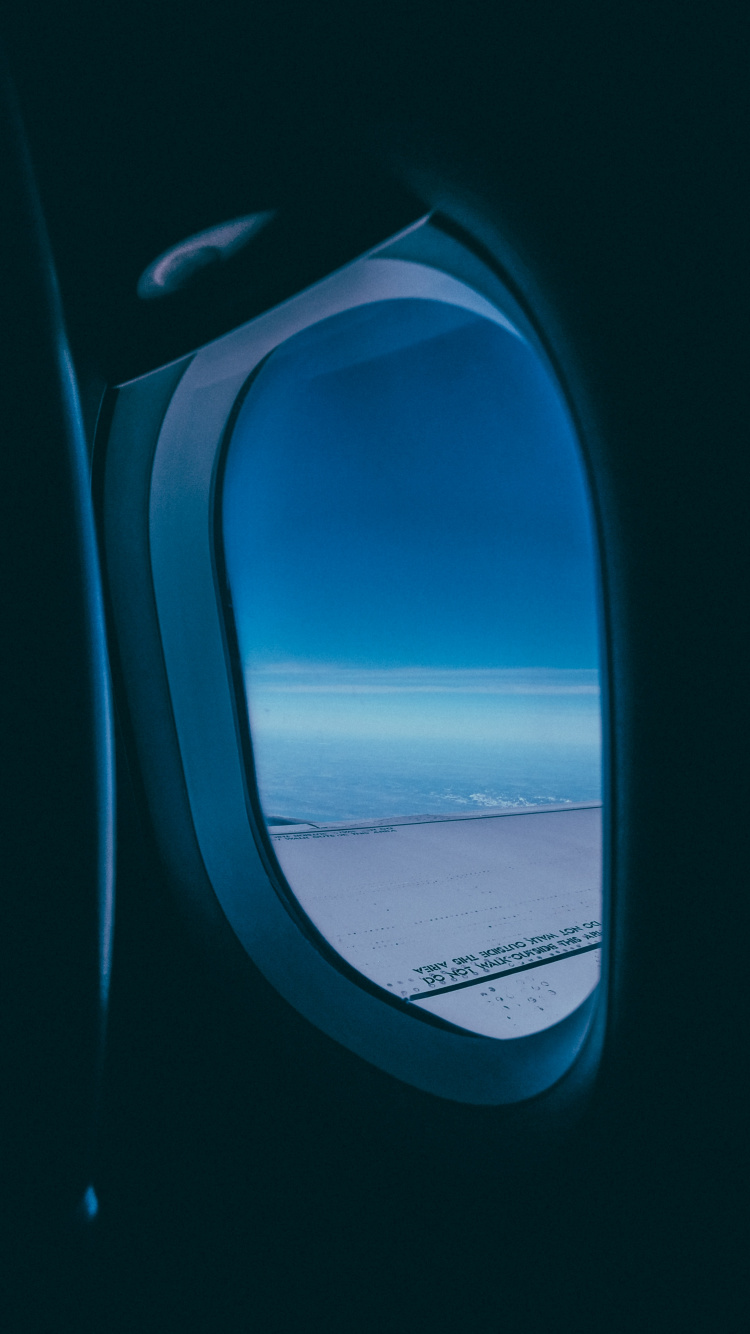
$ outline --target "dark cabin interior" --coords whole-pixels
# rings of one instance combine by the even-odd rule
[[[747,695],[744,606],[747,568],[747,21],[737,5],[603,4],[334,5],[50,6],[32,0],[3,16],[6,95],[3,108],[2,289],[5,305],[2,375],[3,744],[4,1202],[4,1328],[21,1330],[174,1331],[408,1330],[476,1325],[489,1330],[731,1330],[742,1320],[746,1141],[740,1025],[747,1004],[743,945]],[[203,931],[163,868],[140,781],[106,596],[97,592],[94,528],[109,388],[164,364],[291,296],[431,210],[495,263],[507,252],[577,394],[601,539],[607,668],[608,1002],[602,1060],[593,1072],[575,1068],[549,1093],[512,1107],[472,1107],[422,1093],[359,1059],[301,1018],[257,972],[252,988],[237,985],[239,947]],[[217,277],[208,271],[169,303],[138,301],[138,275],[166,246],[225,219],[277,208],[281,224]],[[97,972],[110,817],[116,821],[115,922],[109,1005],[104,1036]],[[107,790],[105,652],[110,656],[116,797]],[[80,1200],[93,1182],[100,1212],[87,1224]],[[80,394],[83,433],[75,434],[71,374]]]

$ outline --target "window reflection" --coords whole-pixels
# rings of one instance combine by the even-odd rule
[[[579,1005],[597,981],[601,911],[600,713],[594,544],[577,445],[559,393],[538,353],[506,324],[439,301],[404,299],[373,303],[329,318],[288,340],[263,364],[240,409],[226,458],[221,503],[224,554],[238,654],[243,666],[257,783],[272,846],[288,883],[312,923],[344,959],[393,995],[473,1031],[506,1038],[544,1029]]]

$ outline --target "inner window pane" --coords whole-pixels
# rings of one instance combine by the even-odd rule
[[[405,299],[373,303],[332,317],[287,340],[261,367],[240,409],[225,461],[220,510],[231,624],[243,672],[256,777],[270,841],[287,883],[313,925],[345,960],[393,995],[472,1031],[503,1038],[538,1031],[568,1014],[590,994],[598,979],[601,909],[601,733],[595,552],[590,511],[578,448],[560,393],[537,352],[507,325],[440,301]]]

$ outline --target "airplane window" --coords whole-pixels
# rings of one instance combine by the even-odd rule
[[[579,1007],[597,984],[601,941],[601,732],[595,542],[579,447],[561,394],[542,355],[507,321],[449,301],[411,298],[371,301],[314,323],[271,350],[245,389],[223,457],[216,510],[227,595],[227,630],[245,693],[247,765],[254,770],[270,850],[313,939],[399,1004],[475,1034],[508,1039],[541,1032]]]

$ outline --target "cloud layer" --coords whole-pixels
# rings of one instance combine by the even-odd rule
[[[546,746],[569,745],[600,746],[600,694],[598,676],[594,671],[550,669],[442,669],[424,668],[365,669],[329,664],[300,664],[278,663],[251,668],[246,675],[250,718],[257,749],[274,737],[287,736],[313,741],[331,738],[358,740],[440,742]]]
[[[434,668],[430,667],[364,668],[328,663],[285,663],[249,664],[245,673],[249,692],[296,694],[430,694],[571,696],[600,694],[599,674],[596,670],[541,668]]]

